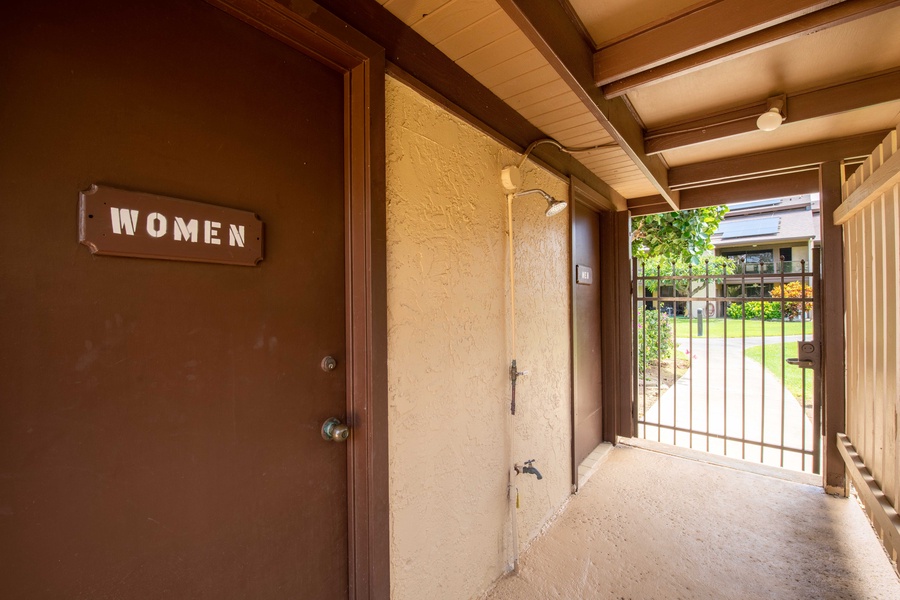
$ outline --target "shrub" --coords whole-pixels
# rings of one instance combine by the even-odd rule
[[[642,374],[645,361],[649,364],[655,361],[657,356],[661,358],[670,358],[673,353],[673,326],[668,316],[655,309],[645,309],[638,312],[638,335],[637,344],[638,350],[637,365],[639,373]]]
[[[727,306],[726,313],[727,318],[734,319],[740,319],[743,317],[742,310],[742,303],[738,302],[732,302]]]
[[[751,319],[759,319],[763,310],[765,320],[780,320],[782,316],[782,307],[781,298],[807,298],[808,302],[784,302],[784,319],[791,319],[799,317],[804,311],[801,305],[805,305],[805,312],[812,311],[812,290],[810,286],[802,284],[799,280],[783,285],[775,285],[769,294],[771,298],[780,299],[776,301],[749,301],[743,303],[743,310],[741,302],[732,302],[726,309],[727,318],[738,319],[742,318]]]
[[[774,286],[769,295],[774,298],[799,298],[804,297],[810,301],[812,298],[812,288],[807,285],[802,285],[800,281],[793,281],[795,282],[786,283],[783,288],[779,285]],[[784,308],[785,318],[792,319],[800,316],[802,312],[808,312],[812,310],[812,302],[784,302]],[[805,304],[805,310],[801,309],[801,304]]]
[[[764,320],[781,320],[781,309],[780,302],[772,302],[750,301],[745,303],[737,302],[732,302],[725,311],[728,318],[737,319],[759,319],[764,312]]]
[[[766,320],[781,320],[782,316],[781,306],[779,302],[763,302],[764,318]]]

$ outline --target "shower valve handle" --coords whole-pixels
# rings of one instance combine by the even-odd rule
[[[513,360],[510,367],[509,372],[510,378],[514,385],[516,379],[520,376],[525,376],[531,372],[527,370],[519,371],[516,365],[516,361]]]

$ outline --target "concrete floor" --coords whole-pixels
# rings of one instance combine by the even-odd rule
[[[675,599],[900,599],[900,580],[856,500],[829,497],[820,488],[626,446],[617,446],[557,520],[520,557],[519,572],[504,578],[484,597],[490,600],[603,599],[632,600]]]

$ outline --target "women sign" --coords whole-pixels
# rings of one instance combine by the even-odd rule
[[[79,209],[79,242],[89,247],[92,254],[218,263],[238,265],[255,266],[263,259],[263,223],[254,213],[230,208],[146,193],[129,191],[93,184],[90,189],[80,194]]]

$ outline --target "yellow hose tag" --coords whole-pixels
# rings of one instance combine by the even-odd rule
[[[520,508],[520,504],[519,495],[517,491],[516,500],[516,507],[517,509]]]

